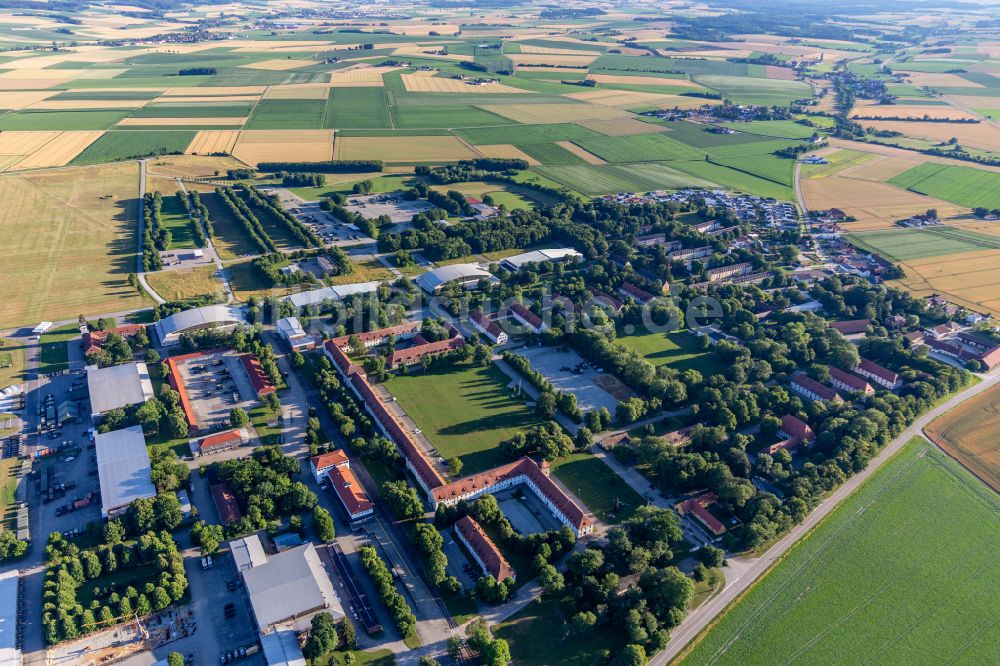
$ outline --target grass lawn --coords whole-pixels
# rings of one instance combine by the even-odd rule
[[[400,405],[444,458],[459,457],[464,462],[463,475],[488,469],[504,462],[497,449],[498,444],[518,432],[540,422],[532,410],[513,397],[507,387],[510,379],[494,365],[484,368],[462,364],[446,368],[432,369],[426,372],[416,369],[411,374],[394,377],[384,385],[397,399]]]
[[[39,374],[47,374],[64,370],[68,368],[68,350],[67,343],[71,340],[80,336],[79,326],[75,324],[70,324],[62,327],[51,329],[40,337]]]
[[[994,555],[1000,545],[999,503],[995,495],[939,450],[916,438],[872,477],[794,548],[705,634],[685,658],[690,664],[857,663],[997,663],[1000,659],[1000,626],[995,621],[1000,605],[991,583],[1000,575],[1000,563]]]
[[[25,357],[25,350],[21,343],[8,339],[0,339],[0,388],[24,381]]]
[[[162,297],[169,301],[186,299],[223,292],[223,284],[215,277],[216,269],[214,265],[210,265],[188,269],[166,270],[147,275],[147,280],[151,287]]]
[[[194,248],[195,244],[192,232],[191,221],[186,209],[178,200],[173,192],[161,192],[163,199],[161,209],[161,219],[164,227],[171,232],[171,241],[168,249]]]
[[[393,666],[396,662],[395,658],[392,652],[385,648],[367,651],[349,651],[354,658],[353,662],[354,666]],[[343,663],[343,659],[347,652],[335,652],[318,659],[311,662],[312,666],[328,666]],[[339,657],[339,661],[334,661],[335,654]]]
[[[292,288],[283,286],[269,286],[266,281],[254,267],[252,261],[243,261],[225,266],[229,273],[230,284],[236,299],[245,303],[250,297],[263,298],[270,296],[283,296],[291,292]]]
[[[278,414],[270,411],[266,406],[259,405],[248,412],[251,422],[259,437],[263,445],[275,445],[281,443],[281,429],[279,425],[268,425],[267,421],[277,418]]]
[[[549,666],[556,663],[562,666],[602,666],[610,662],[611,652],[625,645],[625,635],[616,636],[615,630],[607,625],[598,628],[583,636],[572,636],[568,634],[567,618],[559,607],[559,601],[536,599],[519,612],[493,627],[494,636],[508,641],[514,663],[520,666]]]
[[[645,504],[646,500],[641,496],[608,466],[598,458],[589,453],[574,453],[553,463],[552,468],[555,476],[601,520],[613,524],[630,517],[638,506]]]
[[[16,528],[16,502],[17,474],[22,463],[16,458],[0,459],[0,522],[0,530],[5,529],[11,530]]]
[[[260,251],[252,240],[244,227],[234,219],[218,195],[214,192],[202,192],[200,196],[208,211],[213,225],[213,244],[222,260],[227,260],[235,259],[245,255],[256,254]]]
[[[391,271],[387,268],[377,259],[372,258],[362,261],[351,260],[353,271],[349,274],[335,276],[329,281],[334,285],[351,284],[360,282],[379,281],[395,281],[395,278]]]
[[[630,335],[620,335],[616,341],[623,346],[640,354],[655,366],[668,365],[680,371],[693,368],[706,376],[723,372],[725,368],[711,351],[702,350],[698,344],[696,336],[686,331],[677,331],[670,333],[640,331]]]
[[[288,188],[290,192],[308,201],[315,201],[327,198],[334,193],[338,193],[350,196],[354,184],[365,180],[371,181],[372,185],[371,193],[375,194],[391,192],[408,188],[413,184],[414,176],[407,174],[398,174],[380,175],[374,172],[370,174],[326,174],[327,184],[321,187],[298,187]]]

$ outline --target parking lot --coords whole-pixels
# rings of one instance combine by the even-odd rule
[[[565,351],[551,347],[527,347],[516,352],[528,358],[532,367],[543,375],[557,390],[574,394],[580,409],[585,412],[604,407],[614,414],[618,402],[616,398],[599,386],[596,379],[604,372],[586,361],[574,351]]]
[[[515,532],[524,535],[538,533],[553,530],[558,530],[562,526],[542,503],[540,499],[531,492],[514,487],[494,494],[503,513],[508,519]]]
[[[362,215],[367,218],[372,219],[385,215],[395,224],[408,223],[416,214],[437,208],[432,203],[422,199],[408,200],[403,197],[402,193],[393,193],[365,195],[352,195],[348,197],[348,204],[344,207],[349,211]]]
[[[231,410],[236,407],[247,409],[257,403],[256,394],[237,354],[227,351],[197,357],[178,363],[181,378],[200,428],[206,430],[224,426],[229,420]]]
[[[455,576],[466,589],[474,589],[476,582],[483,574],[477,564],[470,559],[455,538],[453,527],[440,532],[444,541],[442,549],[448,559],[447,570],[450,575]]]
[[[185,268],[192,268],[213,263],[212,257],[205,254],[203,250],[187,249],[181,249],[179,250],[166,250],[159,253],[164,266],[176,269]]]

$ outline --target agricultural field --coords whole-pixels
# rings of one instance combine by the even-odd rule
[[[928,436],[951,456],[992,488],[1000,493],[1000,451],[996,444],[1000,427],[1000,388],[994,387],[963,403],[931,422],[925,429]]]
[[[196,132],[192,130],[157,130],[153,131],[107,131],[72,159],[73,164],[93,164],[175,153],[184,152],[194,139]]]
[[[913,440],[778,562],[765,577],[739,599],[683,657],[684,664],[769,664],[799,660],[810,663],[947,663],[957,660],[969,663],[992,663],[1000,659],[998,626],[994,619],[1000,607],[983,583],[1000,575],[1000,565],[992,554],[1000,544],[999,506],[995,496],[964,469],[922,439]],[[968,576],[942,577],[959,562]]]
[[[134,163],[86,167],[0,176],[0,200],[4,201],[4,214],[0,219],[0,273],[9,287],[0,303],[0,328],[45,320],[55,321],[87,313],[112,312],[141,306],[144,301],[127,282],[128,273],[134,271],[137,242],[135,236],[138,184],[138,166]],[[30,228],[34,233],[23,233]]]
[[[698,162],[679,162],[665,163],[651,162],[639,164],[558,166],[544,167],[534,167],[534,171],[548,179],[579,193],[594,196],[617,192],[643,191],[687,187],[715,187],[715,182],[681,172],[685,165],[702,164]]]
[[[893,260],[905,262],[911,260],[937,257],[989,249],[1000,249],[1000,237],[994,237],[976,232],[964,230],[949,226],[941,226],[919,229],[903,229],[869,232],[849,235],[848,240],[855,244],[883,255]]]
[[[899,187],[971,208],[979,207],[1000,208],[1000,172],[985,171],[971,167],[953,166],[931,163],[926,163],[906,171],[892,178],[888,182]]]
[[[400,406],[417,425],[443,458],[459,457],[463,462],[463,474],[486,470],[503,462],[497,447],[501,441],[538,422],[533,410],[512,396],[507,375],[494,366],[484,368],[461,365],[396,376],[383,386],[398,400]],[[428,395],[449,396],[448,401],[428,401]]]

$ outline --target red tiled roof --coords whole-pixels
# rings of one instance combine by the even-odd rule
[[[782,416],[780,430],[792,438],[798,438],[808,441],[815,439],[815,433],[808,424],[795,416],[786,414]]]
[[[108,336],[112,333],[118,334],[126,340],[145,330],[145,326],[141,324],[131,324],[101,331],[100,330],[87,332],[83,336],[83,352],[85,355],[101,350]]]
[[[514,570],[480,525],[471,516],[464,516],[455,522],[455,527],[466,543],[484,566],[488,574],[499,582],[514,576]]]
[[[211,486],[210,490],[213,500],[223,524],[223,526],[240,519],[242,515],[239,505],[235,496],[227,483],[219,483]]]
[[[688,499],[681,502],[676,505],[677,511],[682,514],[689,513],[693,515],[708,529],[717,536],[725,533],[726,529],[724,525],[706,509],[717,501],[716,495],[711,492],[706,492],[702,494]]]
[[[828,325],[844,335],[856,334],[865,332],[870,324],[871,323],[869,319],[860,319],[858,320],[849,320],[834,322],[832,322]]]
[[[471,312],[470,319],[488,332],[489,335],[494,339],[498,338],[503,331],[499,325],[483,313],[478,310]]]
[[[543,323],[540,317],[539,317],[523,305],[516,303],[510,306],[510,313],[517,319],[534,329],[540,329]]]
[[[820,383],[802,372],[793,377],[792,382],[825,400],[837,400],[839,394],[833,389]]]
[[[388,365],[391,369],[401,364],[406,365],[411,365],[420,361],[424,356],[436,354],[460,348],[464,345],[464,339],[460,336],[456,336],[447,339],[429,343],[427,342],[410,347],[394,351],[389,360]],[[420,336],[416,338],[423,340]]]
[[[224,450],[235,444],[239,447],[243,442],[243,438],[239,430],[231,430],[205,437],[199,440],[199,446],[200,452],[204,455],[209,454],[216,450]]]
[[[853,390],[858,392],[869,393],[873,392],[873,387],[864,379],[829,364],[828,369],[832,379],[841,383]]]
[[[352,517],[374,510],[372,503],[348,465],[331,467],[327,472],[327,476],[334,491]]]
[[[770,456],[780,450],[792,450],[798,447],[802,440],[798,437],[792,437],[773,444],[767,447],[766,451]]]
[[[880,378],[886,382],[891,384],[895,384],[899,382],[899,375],[896,373],[868,359],[862,357],[857,367]]]
[[[332,451],[315,456],[310,458],[310,461],[315,470],[321,470],[328,467],[341,465],[349,462],[347,455],[340,448]]]
[[[646,291],[629,282],[623,282],[619,289],[619,291],[629,296],[632,296],[635,300],[643,303],[653,299],[654,295]]]
[[[417,333],[421,328],[421,322],[407,322],[399,325],[371,331],[353,334],[362,344],[377,342],[390,336],[398,337],[401,336],[410,336]],[[349,347],[351,335],[346,335],[335,338],[331,338],[330,342],[341,348]]]
[[[207,352],[195,352],[167,358],[166,362],[168,366],[169,372],[168,382],[173,389],[177,391],[180,397],[180,403],[189,429],[198,429],[197,418],[192,406],[184,384],[181,380],[179,365],[184,362],[196,358],[209,356]]]
[[[592,290],[593,299],[603,304],[611,307],[616,312],[622,309],[623,303],[619,300],[605,293],[598,290]]]
[[[340,346],[337,345],[334,339],[324,341],[324,349],[335,365],[344,376],[349,377],[360,372],[360,367],[354,364]]]
[[[275,392],[276,390],[273,384],[264,371],[258,359],[252,354],[247,353],[240,356],[240,359],[259,398],[260,397]]]

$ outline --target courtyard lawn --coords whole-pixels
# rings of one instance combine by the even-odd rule
[[[459,457],[463,463],[462,475],[486,470],[507,461],[501,457],[497,447],[502,440],[508,439],[518,432],[540,422],[534,411],[513,397],[507,386],[511,380],[494,365],[484,368],[462,364],[423,371],[416,367],[410,374],[393,377],[384,385],[444,459]]]
[[[646,503],[645,499],[601,460],[589,453],[574,453],[551,464],[555,475],[597,518],[607,523],[617,523],[631,516],[637,507]]]
[[[697,336],[686,331],[675,331],[670,333],[654,332],[640,330],[630,335],[620,333],[616,342],[639,353],[655,366],[668,365],[680,371],[691,369],[699,371],[705,377],[724,372],[724,366],[710,350],[702,350],[698,343]]]
[[[39,343],[41,345],[38,374],[43,375],[68,369],[68,348],[67,343],[80,335],[78,324],[70,324],[62,327],[51,329],[40,337]]]
[[[935,447],[917,437],[866,482],[812,532],[793,547],[773,569],[722,616],[686,655],[685,664],[857,663],[928,664],[956,663],[983,664],[1000,662],[1000,602],[993,591],[1000,569],[995,553],[1000,546],[1000,505],[995,494]]]
[[[606,623],[583,636],[571,636],[568,631],[568,616],[560,607],[560,601],[540,598],[533,601],[517,613],[493,627],[494,636],[508,641],[514,663],[523,666],[548,666],[556,663],[562,666],[600,666],[610,662],[609,656],[614,650],[624,646],[625,635],[616,636],[616,630]]]

